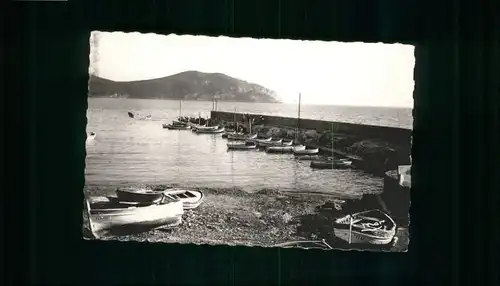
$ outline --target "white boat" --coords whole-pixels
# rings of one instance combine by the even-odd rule
[[[263,143],[270,142],[272,139],[272,137],[264,138],[257,138],[257,136],[254,138],[248,138],[247,141],[249,142],[253,142],[257,144],[258,145],[262,144]]]
[[[350,244],[365,244],[386,245],[392,242],[396,234],[397,225],[391,217],[385,213],[379,210],[370,210],[352,214],[346,215],[335,220],[334,225],[334,232],[336,237]]]
[[[230,140],[251,140],[257,138],[257,134],[253,134],[249,135],[245,134],[228,134],[227,139]]]
[[[251,142],[246,142],[244,143],[228,143],[227,145],[228,149],[239,150],[249,150],[256,149],[257,147],[257,145],[255,143]]]
[[[193,209],[198,207],[202,202],[204,198],[204,196],[203,192],[199,191],[171,188],[173,189],[167,189],[162,192],[167,196],[170,197],[174,200],[180,200],[183,204],[183,208],[186,209]]]
[[[260,140],[262,141],[257,141],[258,146],[260,147],[277,146],[281,146],[283,141],[282,139],[274,140],[272,139],[268,141]]]
[[[132,206],[111,201],[105,197],[100,200],[94,200],[91,202],[86,198],[86,206],[89,219],[89,229],[95,238],[124,235],[135,233],[145,232],[157,228],[171,227],[179,225],[182,221],[182,216],[184,211],[182,202],[165,196],[160,203],[140,206]]]
[[[268,146],[270,147],[266,147],[266,152],[269,153],[288,153],[293,152],[293,147],[291,146]]]
[[[219,134],[224,132],[225,128],[223,127],[219,128],[216,129],[214,128],[206,129],[198,129],[197,128],[196,133],[201,134]]]
[[[274,247],[291,248],[315,249],[317,249],[329,250],[333,249],[323,238],[323,240],[315,241],[292,241],[274,245]]]
[[[294,146],[293,150],[294,152],[302,150],[305,150],[306,148],[306,146],[304,145],[300,145],[302,144]]]
[[[284,146],[292,146],[293,144],[293,140],[282,140],[282,141],[281,145]]]
[[[309,155],[318,154],[319,152],[319,148],[311,148],[305,147],[305,148],[301,150],[299,149],[294,149],[294,154],[297,155]]]

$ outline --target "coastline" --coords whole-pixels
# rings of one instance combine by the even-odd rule
[[[253,193],[249,193],[238,189],[228,188],[209,189],[205,188],[190,188],[203,191],[205,195],[205,199],[199,207],[193,210],[186,210],[181,225],[168,229],[158,229],[143,233],[123,236],[119,240],[179,243],[259,246],[268,247],[284,242],[302,240],[319,240],[324,239],[336,249],[356,249],[355,245],[347,247],[338,243],[334,238],[332,224],[334,218],[331,211],[322,211],[325,205],[330,205],[334,202],[343,203],[332,196],[324,194],[286,193],[276,189],[271,190],[267,189]],[[392,251],[407,251],[409,236],[408,227],[402,227],[398,232],[398,241],[395,246],[383,250]],[[86,196],[107,196],[114,195],[114,187],[85,187]],[[87,216],[85,213],[83,227],[88,226]],[[149,185],[145,187],[168,187],[163,185]],[[358,202],[364,205],[362,197]],[[367,207],[372,207],[368,201]]]

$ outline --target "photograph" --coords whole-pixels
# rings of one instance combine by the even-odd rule
[[[319,41],[214,36],[92,31],[90,35],[89,74],[86,137],[86,156],[82,235],[86,239],[192,244],[339,250],[406,252],[409,244],[412,130],[413,126],[415,47],[407,44]]]

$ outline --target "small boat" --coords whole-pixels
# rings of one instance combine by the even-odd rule
[[[225,128],[223,127],[216,129],[200,129],[196,130],[196,133],[199,134],[219,134],[224,132]]]
[[[283,146],[292,146],[293,144],[293,140],[283,140],[281,144]]]
[[[334,248],[332,247],[323,239],[324,240],[314,241],[292,241],[274,245],[274,247],[291,248],[315,249],[317,249],[330,250]]]
[[[269,153],[288,153],[293,152],[293,147],[291,146],[270,146],[266,148],[266,152]]]
[[[300,145],[302,144],[294,146],[294,152],[302,150],[305,150],[306,148],[306,146],[304,145]]]
[[[319,152],[319,148],[317,148],[305,147],[304,149],[300,150],[294,150],[294,154],[297,155],[302,155],[309,154],[307,155],[318,154]]]
[[[294,157],[296,158],[294,159],[301,160],[320,160],[322,157],[318,155],[299,155]]]
[[[270,142],[272,139],[272,137],[264,138],[258,138],[257,136],[254,138],[249,138],[246,140],[250,142],[254,142],[258,145],[259,145],[265,142]]]
[[[336,237],[350,244],[365,244],[386,245],[391,243],[395,237],[397,225],[391,217],[385,213],[377,209],[378,210],[370,210],[344,216],[339,218],[334,221],[334,233]]]
[[[310,166],[311,168],[320,169],[343,169],[350,168],[352,164],[352,161],[347,160],[343,159],[336,159],[332,160],[324,160],[312,161]]]
[[[257,134],[248,135],[246,134],[228,134],[228,135],[227,139],[230,140],[251,140],[257,138]]]
[[[162,124],[162,126],[164,129],[175,130],[187,130],[191,129],[191,127],[187,125],[180,125],[166,124]]]
[[[171,227],[179,225],[182,221],[182,216],[184,212],[183,205],[181,201],[164,196],[161,200],[161,203],[142,206],[133,206],[117,203],[104,198],[99,201],[90,202],[86,199],[86,207],[89,220],[89,228],[94,237],[96,238],[145,232],[157,228]]]
[[[128,112],[128,116],[131,118],[134,118],[134,114],[132,112]]]
[[[204,198],[204,196],[203,192],[199,191],[180,189],[173,188],[171,189],[167,189],[162,192],[167,196],[172,198],[176,200],[180,200],[183,204],[183,208],[186,209],[193,209],[198,207],[202,202]]]
[[[228,143],[227,145],[228,149],[239,150],[247,150],[256,149],[258,145],[252,142],[246,142],[244,143]]]
[[[277,146],[281,146],[283,140],[281,139],[272,139],[268,141],[267,142],[267,138],[266,140],[257,141],[258,146],[260,147]]]
[[[153,203],[159,200],[163,197],[163,193],[149,189],[129,188],[121,188],[116,189],[116,194],[119,201],[124,202],[128,202],[149,203]]]
[[[226,131],[222,134],[222,138],[228,138],[229,135],[244,135],[244,133],[237,133],[234,131],[227,131],[227,128]]]

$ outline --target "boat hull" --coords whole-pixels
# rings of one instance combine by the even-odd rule
[[[188,209],[192,209],[196,208],[202,203],[204,199],[204,195],[203,192],[199,191],[188,190],[176,189],[167,189],[169,190],[165,190],[165,194],[168,196],[172,197],[172,199],[181,201],[185,210]]]
[[[196,133],[199,134],[219,134],[224,132],[224,128],[219,128],[221,129],[200,129],[196,130]]]
[[[232,134],[228,134],[227,139],[230,140],[251,140],[256,138],[257,136],[257,134],[248,135]]]
[[[318,154],[319,152],[319,148],[316,148],[312,149],[308,149],[298,150],[294,150],[294,154],[297,155],[309,155]]]
[[[90,229],[95,238],[99,238],[145,232],[156,228],[171,227],[176,226],[182,223],[182,216],[184,212],[183,203],[180,201],[170,202],[163,204],[152,205],[140,207],[116,208],[103,208],[93,209],[91,205],[87,201],[89,212]]]
[[[271,147],[267,147],[266,150],[267,153],[288,153],[293,152],[293,147],[291,146],[269,146]]]
[[[393,219],[385,213],[379,210],[370,210],[342,217],[335,220],[334,227],[334,233],[337,238],[345,242],[352,244],[388,245],[392,243],[396,233],[397,226]],[[351,221],[352,223],[352,227],[350,227]]]
[[[161,192],[157,192],[148,190],[130,189],[117,189],[116,192],[117,197],[119,201],[128,202],[151,203],[152,203],[159,200],[164,196]]]
[[[228,149],[233,150],[253,150],[257,148],[257,145],[249,145],[244,143],[242,144],[227,144]]]
[[[328,160],[324,161],[312,161],[310,165],[311,168],[320,169],[346,169],[351,167],[351,162],[349,161],[339,161]]]

